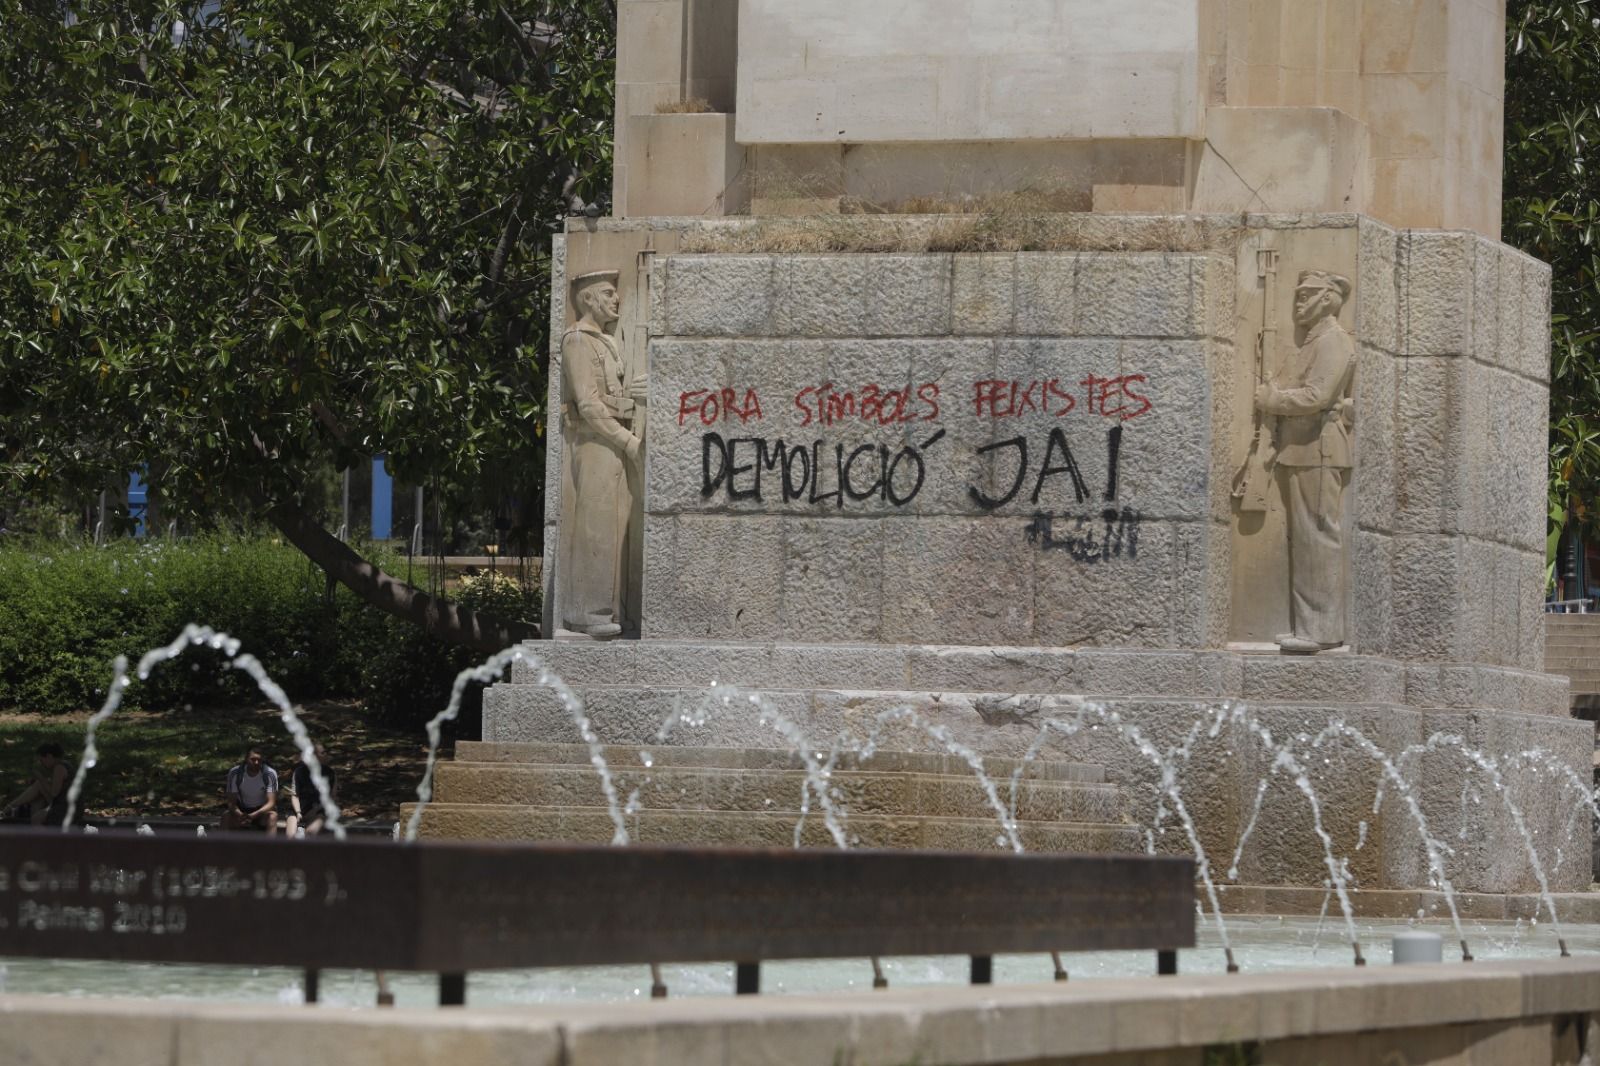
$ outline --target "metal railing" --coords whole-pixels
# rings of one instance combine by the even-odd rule
[[[1544,607],[1545,613],[1574,613],[1583,614],[1592,613],[1594,598],[1579,598],[1566,600],[1546,601]]]
[[[871,959],[907,955],[967,955],[972,984],[991,984],[993,955],[1001,952],[1052,954],[1058,981],[1066,978],[1061,951],[1155,950],[1158,975],[1177,972],[1177,949],[1195,946],[1194,862],[1189,858],[1164,856],[629,847],[312,839],[289,841],[234,834],[187,838],[0,828],[0,868],[9,872],[13,920],[0,926],[0,956],[41,957],[295,967],[304,971],[306,1001],[315,1002],[322,969],[437,972],[441,1006],[464,1004],[469,970],[631,964],[651,967],[653,994],[665,995],[660,963],[733,962],[738,994],[759,992],[761,962],[784,959]]]

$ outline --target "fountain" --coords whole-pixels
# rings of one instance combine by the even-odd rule
[[[815,1061],[913,1061],[929,1050],[925,1014],[980,1036],[987,1062],[1327,1040],[1349,1062],[1373,1057],[1363,1032],[1458,1047],[1513,1030],[1574,1061],[1599,1038],[1584,953],[1600,944],[1600,900],[1588,887],[1594,729],[1572,719],[1565,679],[1544,673],[1543,591],[1550,269],[1499,242],[1497,50],[1502,26],[1478,4],[1318,10],[1315,29],[1272,3],[1049,1],[1014,15],[952,3],[908,23],[900,7],[843,0],[621,3],[614,217],[572,219],[554,245],[543,640],[503,651],[458,680],[399,843],[364,846],[371,864],[421,893],[457,858],[477,880],[465,906],[397,907],[384,967],[629,961],[621,990],[757,984],[753,962],[855,951],[791,979],[808,988],[890,984],[871,996],[765,1010],[816,1037]],[[1117,964],[1050,941],[1099,924],[1225,977],[1109,985],[1093,1017],[1079,979]],[[1006,990],[947,1009],[898,986],[915,982],[902,950],[966,956],[916,965],[962,980],[1058,979],[1043,991]],[[631,906],[570,900],[538,932],[571,954],[523,952],[565,860],[587,872],[582,890],[628,869]],[[1379,968],[1388,935],[1436,921],[1460,947],[1454,966]],[[216,633],[195,628],[140,661],[136,674],[201,641],[252,673],[309,755],[289,699]],[[584,1025],[649,1026],[665,1014],[560,1017],[555,1062],[605,1061]],[[484,740],[458,744],[454,761],[435,757],[466,684],[493,682],[484,699]],[[1072,907],[1040,874],[1121,869],[1115,893]],[[817,902],[845,926],[785,928],[799,871],[819,871]],[[0,834],[0,849],[178,845],[131,840]],[[683,918],[703,922],[732,972],[674,969],[705,960]],[[93,767],[95,727],[116,709],[128,664],[93,721],[73,797]],[[1318,956],[1336,975],[1253,975]],[[708,1013],[675,1017],[698,1036],[734,1032]],[[1017,892],[1031,937],[992,919]],[[936,882],[971,888],[973,906],[943,910]],[[353,842],[315,842],[334,871]],[[672,948],[639,915],[664,907]],[[737,887],[788,894],[763,911]],[[904,1039],[874,1027],[902,1004]],[[187,855],[240,842],[186,839]]]

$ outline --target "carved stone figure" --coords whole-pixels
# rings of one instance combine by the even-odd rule
[[[1344,494],[1352,465],[1354,344],[1337,319],[1352,290],[1348,278],[1323,271],[1302,272],[1295,292],[1294,319],[1304,338],[1300,348],[1284,360],[1270,382],[1257,386],[1254,405],[1266,415],[1275,416],[1274,448],[1277,477],[1283,493],[1288,525],[1292,631],[1276,638],[1281,651],[1305,654],[1340,646],[1346,642]]]
[[[618,636],[623,630],[623,574],[626,534],[634,503],[627,466],[641,462],[643,379],[626,386],[624,366],[613,331],[621,313],[616,271],[598,271],[582,275],[572,281],[572,302],[578,321],[562,338],[563,426],[568,442],[574,495],[569,516],[572,523],[569,555],[562,570],[561,611],[564,628],[600,639]]]

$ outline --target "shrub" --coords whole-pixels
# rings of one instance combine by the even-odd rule
[[[293,699],[358,697],[381,719],[407,725],[424,721],[446,705],[454,676],[482,656],[440,642],[415,627],[359,602],[343,588],[331,596],[322,572],[298,552],[267,539],[215,536],[182,541],[116,542],[101,548],[57,542],[12,542],[0,547],[0,708],[54,714],[97,707],[104,699],[114,656],[126,655],[134,666],[139,656],[174,640],[188,622],[203,624],[237,637]],[[157,665],[147,680],[129,687],[124,704],[131,708],[259,704],[261,697],[247,674],[225,668],[219,651],[189,648],[178,660]],[[498,574],[466,583],[461,600],[521,618],[538,616],[538,598]]]
[[[134,665],[142,654],[171,642],[189,621],[205,624],[239,638],[286,688],[305,698],[325,694],[309,654],[322,636],[326,610],[319,604],[315,571],[298,553],[267,541],[218,537],[185,542],[116,542],[103,548],[61,543],[8,545],[0,553],[0,706],[49,713],[81,709],[102,702],[115,655],[126,655]],[[146,682],[129,688],[126,704],[135,707],[191,702],[235,703],[250,697],[255,687],[244,674],[218,669],[220,655],[207,649],[186,652],[178,661],[157,666]]]

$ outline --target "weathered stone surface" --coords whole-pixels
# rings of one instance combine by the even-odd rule
[[[1465,532],[1465,510],[1469,502],[1467,452],[1470,433],[1467,420],[1470,405],[1469,390],[1482,384],[1466,362],[1452,358],[1408,358],[1397,370],[1396,418],[1398,433],[1394,443],[1394,502],[1395,528],[1407,532],[1432,533]]]
[[[789,521],[783,524],[783,551],[781,632],[806,633],[819,640],[878,640],[882,638],[883,578],[886,568],[884,535],[877,522],[855,518],[805,519]]]
[[[1406,696],[1406,668],[1402,663],[1362,656],[1324,655],[1303,659],[1271,655],[1244,656],[1243,698],[1250,700],[1324,700],[1341,697],[1353,703],[1404,703]]]
[[[1026,336],[1070,336],[1078,333],[1078,274],[1082,257],[1034,253],[1022,253],[1015,256],[1015,311],[1016,333]]]
[[[1001,335],[1015,332],[1017,325],[1016,300],[1018,257],[998,254],[957,254],[952,257],[952,332],[963,335]]]
[[[458,1061],[491,1066],[608,1066],[619,1063],[827,1066],[838,1061],[877,1066],[926,1060],[968,1066],[981,1063],[1050,1061],[1085,1066],[1196,1066],[1215,1045],[1259,1044],[1265,1061],[1277,1063],[1375,1063],[1396,1054],[1408,1062],[1470,1061],[1473,1066],[1526,1066],[1533,1062],[1577,1062],[1577,1034],[1563,1019],[1586,1011],[1600,988],[1600,967],[1589,957],[1481,961],[1468,968],[1378,965],[1382,950],[1368,944],[1373,966],[1278,973],[1189,976],[1098,980],[1067,991],[1047,984],[1009,983],[978,987],[892,987],[867,996],[856,990],[827,995],[675,996],[665,1001],[396,1012],[307,1010],[294,1023],[315,1060],[358,1064]],[[110,1048],[119,1066],[193,1066],[239,1056],[240,1047],[270,1046],[284,1023],[284,1006],[9,996],[0,1046],[10,1062],[55,1062],[85,1046]],[[1316,913],[1321,889],[1301,892]],[[163,1043],[143,1039],[148,1032],[167,1034]],[[1584,1030],[1590,1047],[1600,1032]]]
[[[1358,294],[1355,334],[1361,343],[1391,353],[1399,353],[1399,305],[1395,280],[1399,238],[1393,228],[1371,219],[1363,218],[1358,222],[1359,266],[1356,287]]]
[[[1469,400],[1465,411],[1467,456],[1465,493],[1468,503],[1464,531],[1527,551],[1542,552],[1545,538],[1545,482],[1528,474],[1528,457],[1547,447],[1548,392],[1542,385],[1510,373],[1473,364],[1467,372],[1473,383],[1465,391]]]
[[[866,288],[866,335],[893,336],[918,336],[948,334],[951,330],[952,261],[950,256],[919,254],[874,257],[870,264],[874,275]]]
[[[654,763],[651,768],[612,762],[614,787],[645,810],[797,813],[808,788],[805,770],[672,766]],[[864,816],[952,817],[984,820],[997,816],[991,802],[971,770],[959,775],[881,772],[868,760],[860,770],[833,770],[829,775],[830,801],[839,814],[853,821]],[[601,779],[585,758],[572,765],[501,765],[454,762],[440,765],[436,776],[435,801],[445,803],[539,807],[606,807]],[[1024,780],[1017,785],[1015,816],[1024,821],[1114,823],[1122,821],[1121,799],[1114,785]],[[1009,787],[1003,803],[1013,803]]]
[[[1120,519],[1111,523],[1096,519],[1057,520],[1039,532],[1040,550],[1035,561],[1035,640],[1045,645],[1092,645],[1143,648],[1178,647],[1184,635],[1193,641],[1194,628],[1173,607],[1186,599],[1192,604],[1197,597],[1185,597],[1185,586],[1206,584],[1205,566],[1188,566],[1194,559],[1180,535],[1187,527],[1184,523],[1139,521],[1127,524]]]
[[[993,514],[1061,513],[1098,515],[1107,505],[1133,509],[1150,518],[1197,518],[1212,511],[1208,492],[1213,428],[1208,346],[1201,342],[1047,340],[999,341],[995,349],[994,377],[1004,381],[1057,381],[1077,398],[1072,411],[1036,410],[994,424],[995,440],[1023,438],[1028,446],[1026,466],[1019,464],[1020,452],[1014,448],[997,449],[984,490],[993,499],[1005,499],[1015,483],[1017,492]],[[1053,470],[1072,462],[1081,475],[1081,487],[1067,473],[1040,479],[1047,460]],[[1106,399],[1099,385],[1090,401],[1084,381],[1121,382]],[[1113,499],[1110,463],[1111,434],[1117,434],[1117,472]],[[1052,444],[1052,432],[1059,429],[1062,435]]]
[[[530,809],[512,806],[434,803],[425,811],[420,836],[465,839],[548,841],[603,844],[612,841],[616,827],[605,812],[591,807]],[[641,844],[690,846],[787,848],[795,845],[797,817],[793,814],[746,811],[668,811],[648,810],[628,818],[630,837]],[[993,819],[862,815],[844,822],[851,847],[937,850],[1004,850],[1010,846]],[[1113,853],[1137,851],[1140,838],[1130,826],[1031,822],[1019,825],[1018,834],[1027,850]],[[799,824],[799,846],[829,848],[838,846],[821,816],[815,812]]]
[[[786,256],[775,259],[773,330],[779,336],[867,336],[867,309],[870,285],[878,282],[876,276],[869,283],[866,259],[860,256]]]
[[[773,692],[762,694],[759,706],[747,702],[736,708],[708,698],[705,691],[613,688],[584,689],[584,708],[601,742],[642,745],[658,743],[663,725],[671,722],[670,743],[716,747],[738,746],[767,747],[784,738],[773,726],[759,721],[763,708],[788,721],[800,723],[817,743],[836,732],[837,723],[810,711],[812,699],[805,693]],[[487,741],[575,743],[582,739],[571,713],[552,691],[532,686],[494,686],[484,693],[484,736]],[[707,721],[699,725],[678,720],[679,711],[706,711]]]
[[[1359,529],[1388,533],[1396,529],[1396,493],[1403,462],[1397,451],[1398,414],[1396,410],[1398,373],[1395,358],[1370,344],[1358,348],[1355,438],[1356,463],[1352,476],[1352,510]]]
[[[726,297],[740,302],[752,283],[772,297],[759,340],[654,338],[648,505],[653,514],[751,514],[799,523],[780,556],[778,624],[742,628],[740,637],[946,641],[1216,646],[1227,638],[1232,561],[1203,529],[1162,529],[1164,519],[1233,518],[1227,491],[1235,471],[1235,266],[1226,256],[1205,253],[1080,251],[949,255],[665,256],[666,318],[679,280],[693,289],[706,263],[727,259]],[[1542,394],[1537,382],[1489,366],[1485,337],[1506,348],[1506,286],[1526,289],[1524,261],[1468,233],[1406,233],[1351,217],[1359,231],[1354,322],[1361,341],[1352,515],[1359,532],[1455,535],[1536,552],[1542,543],[1542,513],[1527,456],[1542,449]],[[1499,554],[1473,547],[1491,566],[1488,588],[1466,589],[1463,541],[1433,544],[1445,554],[1427,561],[1417,540],[1403,546],[1421,572],[1398,560],[1400,541],[1352,538],[1352,623],[1360,648],[1386,652],[1403,628],[1408,657],[1436,654],[1529,665],[1533,636],[1523,640],[1523,585]],[[999,610],[933,607],[901,577],[926,585],[914,558],[900,558],[899,517],[928,521],[927,533],[906,542],[983,571],[978,555],[936,547],[964,535],[936,518],[997,521],[1011,514],[1027,520],[1036,555],[1020,557],[1003,527],[984,538],[1006,558]],[[1110,543],[1143,529],[1142,551],[1159,553],[1135,574],[1080,574],[1090,556],[1105,554],[1106,505],[1116,505]],[[1455,571],[1447,584],[1475,602],[1419,628],[1397,624],[1398,612],[1432,610],[1410,589],[1440,588],[1440,566]],[[789,592],[786,574],[812,574],[818,552],[836,554],[846,570],[815,591]],[[1150,596],[1129,593],[1123,578],[1170,592],[1173,622],[1151,637]],[[1076,614],[1090,598],[1129,615],[1089,628]],[[937,404],[880,425],[882,413],[905,414],[923,385],[937,388]],[[885,552],[874,552],[852,515],[881,522]],[[1329,228],[1334,218],[1279,220],[1262,216],[1258,225]],[[849,456],[850,499],[809,468],[839,476]],[[815,539],[818,529],[859,537],[832,550]],[[728,580],[695,586],[705,598],[731,599]],[[689,589],[675,572],[645,585]],[[823,386],[844,398],[831,412],[818,395]],[[901,499],[882,489],[882,468],[898,462],[890,484]],[[804,617],[826,620],[814,633],[793,628]],[[1390,604],[1390,575],[1398,576],[1403,604]],[[699,263],[675,282],[670,262]],[[1498,610],[1518,617],[1515,625],[1486,621]],[[886,408],[876,402],[887,390],[905,391]],[[673,555],[655,550],[653,564],[673,567]],[[972,330],[970,341],[927,335]],[[1032,588],[1032,631],[1022,608]],[[1102,395],[1089,382],[1121,382]],[[1065,568],[1053,555],[1082,556]],[[872,416],[862,417],[869,384]]]
[[[1195,293],[1216,276],[1210,273],[1208,257],[1166,253],[1159,255],[1123,255],[1106,253],[1082,256],[1077,275],[1078,317],[1077,332],[1089,336],[1204,337],[1215,321],[1204,304],[1196,302]]]
[[[682,515],[670,518],[651,516],[646,519],[644,610],[644,636],[687,635],[741,639],[773,638],[782,631],[784,541],[781,526],[775,518]]]
[[[1514,340],[1502,326],[1500,292],[1506,248],[1499,243],[1479,238],[1471,243],[1472,274],[1473,278],[1470,319],[1472,357],[1481,363],[1506,366],[1508,360],[1516,360],[1507,348]]]
[[[881,539],[881,638],[899,644],[985,644],[999,639],[1011,644],[1028,644],[1035,635],[1034,550],[1021,523],[959,518],[945,519],[890,518],[882,521],[873,536]]]
[[[1589,817],[1583,797],[1590,775],[1589,757],[1593,747],[1592,724],[1558,717],[1473,711],[1464,713],[1432,712],[1424,720],[1427,734],[1459,739],[1466,749],[1486,753],[1489,763],[1481,763],[1451,742],[1438,742],[1420,760],[1421,786],[1435,834],[1454,843],[1458,852],[1450,863],[1464,887],[1486,892],[1537,891],[1536,869],[1542,867],[1552,889],[1571,890],[1585,886],[1590,879]],[[1528,843],[1516,825],[1519,819],[1536,834],[1531,846],[1540,857],[1536,868]]]
[[[523,646],[531,659],[513,665],[511,689],[536,686],[536,663],[575,688],[704,691],[716,683],[756,692],[818,690],[848,687],[900,694],[975,693],[994,699],[1010,694],[1104,697],[1151,697],[1336,702],[1341,700],[1403,703],[1418,707],[1470,708],[1566,716],[1566,679],[1521,669],[1461,663],[1406,662],[1370,655],[1285,656],[1208,651],[1139,650],[1130,648],[896,644],[816,644],[653,641],[634,642],[534,642]]]
[[[1393,537],[1392,590],[1393,636],[1390,653],[1400,658],[1448,661],[1460,658],[1464,586],[1463,538],[1443,535],[1407,534]]]
[[[1500,263],[1499,312],[1501,353],[1498,362],[1510,369],[1539,381],[1549,382],[1551,337],[1548,320],[1551,294],[1551,267],[1509,248],[1501,247]]]
[[[601,745],[602,756],[613,769],[624,767],[638,771],[648,757],[651,767],[674,768],[774,771],[798,771],[806,768],[808,757],[820,763],[834,754],[817,759],[816,754],[778,748],[722,748],[669,745],[607,745]],[[592,752],[588,745],[520,742],[462,741],[457,743],[457,765],[482,764],[493,766],[580,765],[592,773]],[[965,780],[972,778],[972,767],[966,759],[946,753],[879,750],[860,757],[851,752],[839,752],[832,760],[836,771],[858,770],[884,774],[954,775]],[[987,756],[982,759],[983,771],[992,779],[1098,785],[1105,784],[1104,768],[1090,764],[1040,759],[1011,759]]]
[[[679,336],[739,336],[762,335],[769,329],[772,313],[775,261],[767,256],[674,256],[661,260],[658,269],[663,292],[664,334]]]
[[[1389,536],[1362,530],[1354,537],[1352,565],[1354,593],[1352,609],[1356,643],[1355,647],[1359,652],[1381,655],[1394,654],[1393,575],[1393,542]]]
[[[1215,648],[1224,645],[1228,640],[1229,618],[1225,604],[1229,603],[1232,580],[1232,558],[1228,526],[1221,521],[1175,524],[1177,577],[1173,597],[1173,647]]]
[[[1410,356],[1458,356],[1471,354],[1473,263],[1476,239],[1467,233],[1406,230],[1399,235],[1397,255],[1399,272],[1401,353]]]

